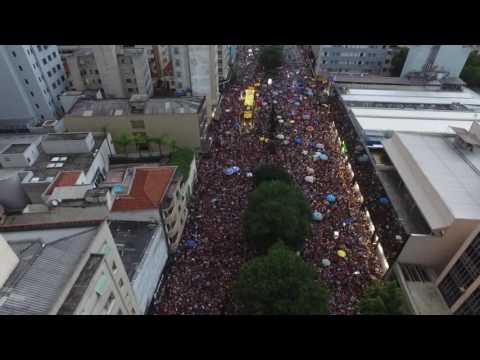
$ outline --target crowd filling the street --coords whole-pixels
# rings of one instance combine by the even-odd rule
[[[334,99],[331,79],[313,76],[308,58],[299,46],[284,46],[284,60],[277,73],[271,80],[258,64],[258,46],[248,45],[238,48],[237,78],[225,90],[222,101],[222,114],[219,120],[212,120],[208,135],[211,140],[210,150],[199,158],[197,187],[189,205],[189,215],[180,247],[174,255],[159,297],[154,304],[154,314],[237,314],[232,295],[232,290],[242,266],[255,256],[243,234],[242,218],[248,204],[248,196],[255,188],[253,174],[260,165],[271,164],[283,167],[303,192],[312,209],[311,233],[300,253],[304,260],[315,268],[321,281],[330,291],[329,314],[357,315],[359,301],[371,282],[382,277],[383,273],[377,250],[377,238],[381,242],[387,259],[391,261],[397,256],[405,236],[388,201],[371,163],[357,160],[365,151],[340,104]],[[255,86],[255,104],[253,117],[249,122],[243,118],[245,90]],[[276,125],[272,125],[272,112]]]

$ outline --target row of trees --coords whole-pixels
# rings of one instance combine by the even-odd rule
[[[166,135],[162,135],[161,137],[149,137],[144,135],[134,134],[136,135],[131,135],[127,133],[122,133],[119,137],[114,140],[115,144],[120,146],[125,154],[127,153],[127,150],[130,145],[135,145],[137,152],[141,153],[141,148],[147,145],[154,144],[156,145],[161,156],[163,152],[162,150],[164,146],[167,146],[170,151],[177,149],[176,140],[171,138]],[[150,152],[150,147],[148,147],[148,148]]]
[[[310,235],[311,207],[288,173],[280,167],[272,165],[265,165],[256,170],[254,178],[256,188],[249,197],[249,202],[244,218],[244,231],[247,240],[259,256],[243,266],[240,273],[239,279],[234,288],[234,298],[240,312],[247,314],[328,314],[329,292],[319,281],[317,272],[299,256],[305,241]],[[404,299],[397,282],[373,281],[360,303],[359,310],[361,314],[377,315],[382,314],[396,315],[408,313]]]
[[[244,231],[247,240],[259,256],[243,266],[234,290],[234,298],[240,312],[247,314],[328,314],[328,290],[319,283],[317,274],[313,267],[305,263],[298,253],[303,247],[305,238],[310,235],[310,223],[311,209],[309,204],[287,172],[278,166],[268,165],[259,168],[255,173],[254,180],[256,188],[249,197],[249,203],[244,218]]]

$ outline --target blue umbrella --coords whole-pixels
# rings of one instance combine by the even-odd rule
[[[224,170],[224,174],[228,176],[233,175],[235,172],[232,167],[230,167],[225,169]]]
[[[336,196],[333,194],[329,194],[326,196],[326,200],[330,203],[334,203],[336,200]]]
[[[388,205],[390,202],[388,198],[386,197],[381,197],[380,196],[379,201],[382,205]]]
[[[318,211],[314,211],[312,215],[312,219],[315,221],[321,221],[323,218],[323,214]]]
[[[297,136],[294,141],[295,144],[300,145],[302,144],[302,142],[301,138]]]
[[[196,242],[193,240],[187,240],[186,243],[187,248],[191,249],[192,248],[196,247]]]

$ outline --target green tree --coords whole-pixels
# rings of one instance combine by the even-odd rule
[[[257,168],[254,172],[254,177],[255,187],[266,181],[275,181],[273,180],[281,181],[288,184],[293,184],[293,180],[285,169],[279,166],[271,164],[266,164],[268,165],[263,165]]]
[[[233,293],[235,302],[242,314],[263,315],[290,315],[319,315],[328,313],[328,292],[318,281],[316,271],[304,262],[302,258],[298,256],[280,242],[271,248],[267,256],[257,257],[242,267],[238,281],[234,287]]]
[[[402,315],[408,313],[406,306],[404,297],[400,288],[395,281],[374,281],[368,288],[366,293],[360,302],[359,310],[362,315]]]
[[[391,63],[391,71],[390,69],[391,76],[396,76],[396,77],[400,76],[407,57],[409,49],[405,47],[403,47],[399,49],[399,50],[393,57]]]
[[[273,45],[268,46],[264,46],[260,51],[259,58],[259,63],[265,71],[267,75],[275,75],[278,67],[282,66],[283,60],[283,46]]]
[[[170,157],[170,165],[178,167],[178,171],[184,176],[184,180],[188,178],[190,172],[190,168],[192,161],[194,157],[194,151],[188,148],[177,148],[171,152]]]
[[[141,150],[142,147],[148,143],[147,141],[147,137],[143,134],[135,134],[133,137],[133,141],[135,145],[140,156],[142,155]]]
[[[130,134],[126,133],[122,133],[114,142],[116,144],[117,144],[122,147],[124,155],[125,154],[127,154],[127,149],[129,145],[133,143],[133,138]]]
[[[311,211],[311,207],[300,190],[296,187],[280,181],[270,181],[261,183],[250,195],[248,206],[244,216],[244,228],[246,238],[258,252],[265,254],[273,244],[279,241],[283,241],[286,245],[294,250],[301,250],[304,244],[305,238],[309,236],[311,229],[310,225]]]
[[[166,135],[162,135],[159,137],[154,137],[148,138],[148,141],[157,145],[159,152],[160,156],[162,156],[162,146],[167,144],[167,137]]]
[[[476,52],[471,52],[461,73],[460,78],[466,82],[468,86],[479,87],[480,85],[480,53]]]

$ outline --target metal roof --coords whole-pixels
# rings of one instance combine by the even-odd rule
[[[9,244],[20,260],[16,268],[0,291],[0,315],[35,315],[48,314],[64,290],[65,286],[72,276],[82,257],[89,247],[97,233],[97,227],[80,229],[74,234],[50,243],[45,243],[40,240],[16,241],[10,241]]]
[[[369,117],[360,116],[355,118],[365,132],[384,132],[391,131],[414,132],[424,133],[447,134],[455,134],[451,127],[463,128],[469,130],[473,121],[436,120],[429,119],[401,118],[391,118]]]
[[[357,118],[360,117],[367,117],[386,118],[403,119],[401,118],[420,120],[420,119],[443,120],[462,120],[469,121],[480,120],[480,112],[458,111],[442,111],[420,110],[395,109],[373,108],[362,108],[352,107],[351,110]]]

